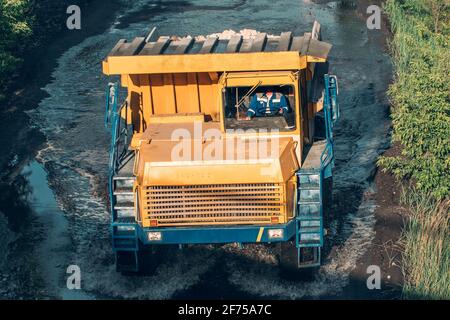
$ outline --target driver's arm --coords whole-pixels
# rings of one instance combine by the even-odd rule
[[[289,112],[289,107],[286,99],[284,95],[282,95],[280,99],[280,110],[279,110],[281,114],[285,114]]]
[[[249,107],[247,111],[247,117],[251,119],[252,118],[256,115],[257,111],[258,103],[256,95],[255,94],[252,99]]]

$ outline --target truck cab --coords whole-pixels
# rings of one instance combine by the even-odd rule
[[[137,272],[143,268],[142,256],[149,253],[148,248],[170,244],[182,245],[240,243],[283,243],[280,259],[293,262],[294,268],[320,265],[321,248],[324,241],[324,199],[331,195],[331,189],[324,190],[325,181],[331,178],[334,160],[332,128],[339,115],[336,77],[329,75],[327,57],[332,46],[320,40],[320,26],[316,21],[312,32],[298,37],[287,31],[278,36],[261,33],[248,37],[238,34],[232,36],[136,38],[131,43],[121,39],[102,63],[105,75],[120,76],[120,84],[127,92],[123,103],[119,103],[119,83],[110,83],[107,90],[105,122],[112,132],[109,167],[111,230],[118,271]]]

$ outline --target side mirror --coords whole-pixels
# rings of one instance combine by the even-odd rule
[[[338,83],[337,77],[334,75],[327,75],[329,74],[325,75],[325,84],[326,96],[327,100],[326,102],[328,110],[330,113],[331,119],[333,124],[339,119],[340,115],[340,110],[338,100],[338,96],[339,92]]]
[[[107,87],[105,97],[106,95],[105,108],[105,127],[107,128],[110,122],[112,113],[115,111],[117,104],[118,88],[118,84],[116,83],[109,83]]]

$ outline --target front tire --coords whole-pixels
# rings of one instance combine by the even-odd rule
[[[149,276],[154,275],[161,261],[161,250],[160,246],[148,246],[140,245],[140,249],[136,252],[132,251],[120,251],[116,252],[116,270],[125,276]]]
[[[320,252],[319,248],[300,248],[300,260],[299,262],[298,249],[295,244],[295,241],[290,241],[286,242],[279,243],[279,258],[280,276],[288,280],[301,281],[309,281],[313,279],[320,267],[318,266],[308,266],[308,262],[318,258]]]

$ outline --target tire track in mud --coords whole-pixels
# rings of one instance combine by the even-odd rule
[[[103,34],[85,39],[82,43],[68,50],[59,60],[53,75],[54,80],[43,89],[50,95],[30,115],[48,138],[48,147],[40,152],[39,159],[49,173],[49,182],[66,217],[74,251],[70,253],[70,264],[79,264],[83,275],[83,289],[99,297],[168,299],[174,296],[195,297],[213,280],[229,285],[221,290],[228,290],[227,296],[249,297],[298,298],[337,296],[346,284],[351,270],[374,236],[374,206],[371,199],[370,181],[377,155],[386,147],[388,124],[385,108],[384,93],[390,69],[387,56],[365,28],[365,23],[356,19],[355,12],[336,9],[336,6],[305,4],[284,0],[279,3],[279,7],[293,7],[289,12],[272,11],[270,1],[227,1],[219,8],[204,5],[207,1],[177,1],[178,12],[158,6],[159,1],[138,1],[127,11],[120,14],[113,27]],[[221,246],[200,246],[184,251],[168,249],[155,275],[148,277],[125,277],[115,272],[109,237],[109,215],[106,205],[106,187],[109,134],[103,127],[103,89],[109,81],[101,73],[100,62],[119,38],[130,39],[148,32],[149,25],[160,25],[160,34],[207,34],[223,30],[251,28],[274,33],[289,30],[299,34],[309,31],[315,18],[321,22],[325,39],[334,44],[331,65],[334,73],[340,78],[342,118],[336,130],[336,165],[334,183],[333,223],[330,228],[330,243],[323,266],[312,280],[296,282],[280,279],[274,252],[269,248],[251,245],[240,251],[232,245]],[[224,292],[209,292],[209,298],[222,297]],[[215,273],[218,264],[223,270]],[[231,9],[238,4],[239,12]]]

